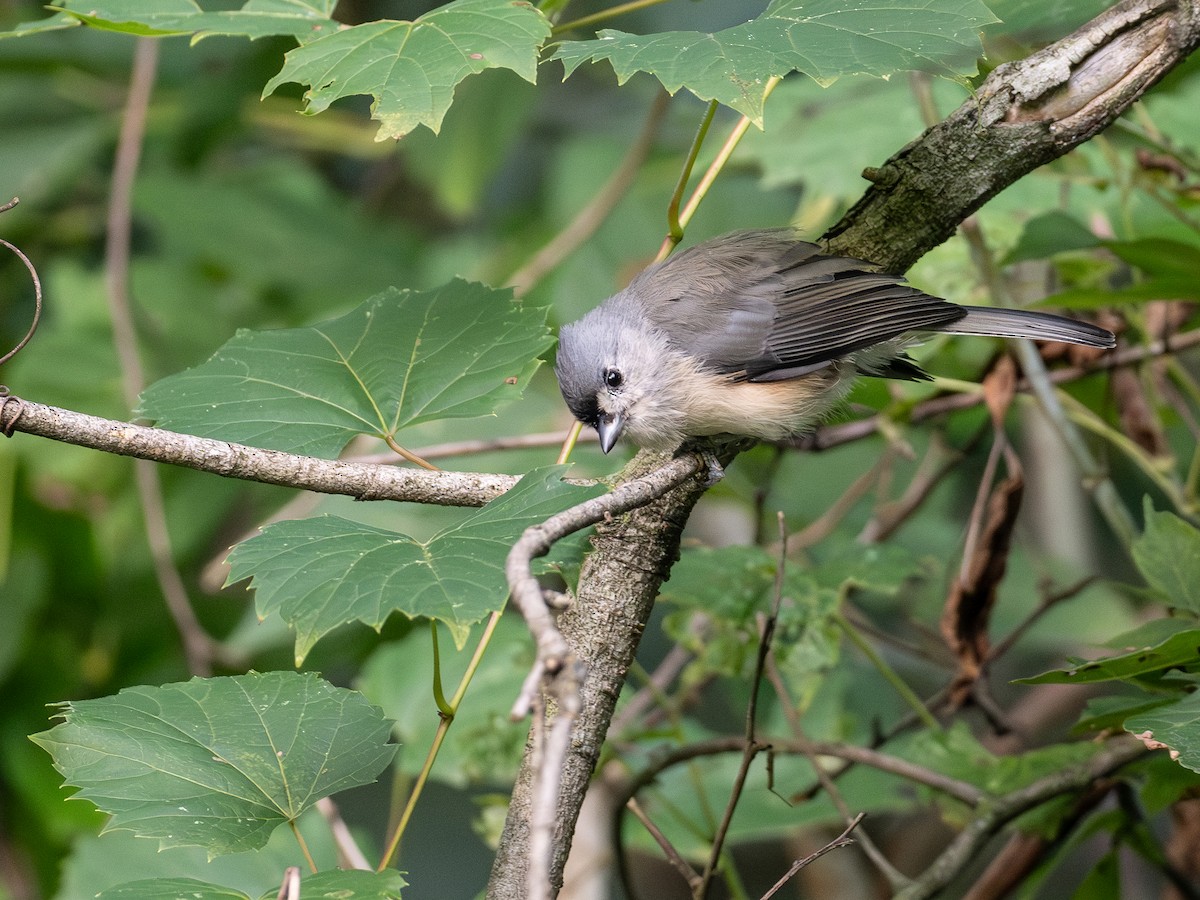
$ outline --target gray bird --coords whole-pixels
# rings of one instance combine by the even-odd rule
[[[640,447],[671,450],[687,438],[728,434],[778,442],[799,435],[844,398],[856,374],[910,380],[930,378],[904,351],[929,333],[938,332],[1067,342],[1102,348],[1115,346],[1114,334],[1088,323],[1034,311],[961,306],[926,294],[860,260],[823,255],[817,245],[797,240],[789,229],[735,232],[701,243],[641,272],[628,286],[576,322],[561,328],[556,371],[562,395],[576,419],[598,431],[602,450],[608,453],[622,434]]]

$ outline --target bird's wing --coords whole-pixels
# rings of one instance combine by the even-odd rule
[[[874,271],[868,263],[848,258],[823,256],[816,245],[796,240],[788,230],[746,232],[699,245],[646,272],[630,287],[642,296],[645,314],[686,350],[716,370],[759,381],[796,377],[851,353],[917,331],[938,330],[966,315],[961,307],[903,284],[901,278]]]

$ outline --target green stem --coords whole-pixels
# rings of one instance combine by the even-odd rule
[[[552,36],[557,36],[564,32],[601,23],[624,14],[663,3],[668,0],[630,0],[630,1],[556,26],[552,30]]]
[[[675,189],[669,203],[667,212],[670,246],[677,245],[683,236],[683,227],[680,221],[679,211],[683,195],[705,138],[710,127],[718,105],[717,101],[713,100],[709,104],[704,114],[687,156]]]
[[[941,733],[942,727],[923,702],[862,636],[841,613],[835,613],[834,620],[852,642],[868,659],[911,708],[919,719],[932,731]]]
[[[751,124],[751,120],[743,115],[735,126],[701,179],[679,218],[681,225],[685,227],[719,174],[725,166]],[[765,84],[763,91],[763,101],[767,99],[782,79],[773,75]]]
[[[433,630],[435,662],[434,691],[438,706],[440,721],[424,763],[414,783],[407,802],[376,871],[381,871],[391,864],[397,852],[403,835],[410,821],[417,802],[422,793],[445,737],[497,627],[502,611],[496,611],[491,614],[472,657],[453,697],[448,703],[442,694],[440,682],[436,629]]]
[[[446,701],[443,690],[440,668],[440,654],[436,620],[431,619],[429,623],[432,641],[433,659],[433,671],[432,686],[435,703],[443,719],[453,719],[455,712],[454,708]]]
[[[297,841],[303,855],[312,873],[317,873],[318,869],[305,840],[299,829],[296,820],[291,820],[289,824]]]

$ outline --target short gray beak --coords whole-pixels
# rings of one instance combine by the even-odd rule
[[[624,424],[624,418],[618,413],[601,415],[596,426],[602,451],[606,454],[613,448],[622,432]]]

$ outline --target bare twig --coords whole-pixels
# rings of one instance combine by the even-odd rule
[[[0,366],[8,362],[27,345],[35,333],[39,323],[43,307],[43,293],[39,275],[36,268],[26,254],[13,244],[6,240],[0,238],[0,244],[9,249],[23,263],[30,274],[35,291],[35,301],[34,312],[30,325],[22,339],[12,348],[0,357]],[[0,207],[0,213],[10,210],[20,201],[15,196],[12,200]]]
[[[106,292],[113,332],[113,342],[121,370],[126,404],[133,408],[145,383],[129,293],[129,277],[132,222],[132,193],[138,167],[147,114],[158,61],[159,42],[142,37],[135,42],[129,91],[116,147],[106,226],[105,264]],[[134,473],[155,575],[168,610],[181,638],[189,669],[193,674],[210,675],[214,656],[219,652],[216,642],[205,631],[193,610],[186,586],[174,560],[158,468],[145,460],[134,462]]]
[[[949,446],[938,430],[933,435],[928,449],[904,492],[896,499],[879,503],[872,517],[863,528],[857,539],[860,543],[867,544],[882,542],[892,535],[924,502],[947,475],[954,471],[963,454],[959,449]]]
[[[770,900],[795,874],[827,853],[839,848],[853,844],[854,840],[849,837],[850,833],[860,824],[866,814],[858,813],[838,837],[813,853],[794,862],[787,872],[764,894],[761,900]]]
[[[844,492],[815,520],[801,530],[787,537],[784,545],[788,553],[794,553],[819,543],[831,534],[862,498],[867,495],[881,477],[883,472],[894,462],[894,453],[891,448],[887,448],[869,469],[858,476]]]
[[[670,863],[683,878],[694,893],[702,884],[701,877],[682,856],[673,845],[647,815],[640,805],[635,797],[630,797],[626,803],[626,807],[645,828],[659,846]]]
[[[554,685],[555,713],[552,721],[547,721],[546,705],[539,696],[533,702],[534,717],[546,724],[540,729],[535,729],[534,738],[541,745],[540,762],[530,815],[530,845],[531,859],[527,872],[528,900],[551,900],[557,894],[552,876],[555,843],[563,826],[558,814],[560,775],[564,767],[575,722],[579,714],[581,705],[579,683],[582,677],[582,665],[569,660],[556,675]]]
[[[96,417],[24,400],[19,420],[0,423],[17,431],[124,456],[181,466],[223,476],[331,494],[350,496],[360,500],[395,500],[449,506],[480,507],[512,487],[519,480],[515,476],[487,473],[439,472],[320,459],[258,448]]]
[[[980,809],[977,816],[966,826],[935,861],[907,888],[896,895],[897,900],[922,900],[936,895],[971,861],[982,846],[1005,825],[1028,810],[1057,796],[1089,788],[1093,782],[1110,774],[1148,752],[1138,741],[1122,737],[1113,741],[1084,764],[1052,773],[1019,790],[998,798]]]
[[[632,185],[652,146],[668,106],[669,94],[660,90],[656,95],[640,134],[630,146],[620,164],[595,196],[579,212],[568,226],[534,254],[532,258],[511,275],[507,282],[517,297],[522,297],[563,260],[592,236]]]
[[[361,850],[342,817],[336,805],[330,797],[324,797],[316,802],[316,808],[323,818],[333,837],[339,860],[339,867],[361,870],[372,870],[372,867]]]
[[[783,753],[831,757],[868,766],[923,785],[953,798],[971,807],[977,806],[984,798],[984,792],[969,783],[957,780],[903,759],[861,746],[836,742],[816,741],[792,737],[770,736],[760,738],[761,744],[777,753]],[[745,750],[745,737],[732,735],[696,742],[664,752],[631,779],[627,788],[627,796],[632,796],[652,782],[664,771],[683,762],[698,758]]]
[[[293,866],[289,866],[285,870],[281,885],[277,894],[277,900],[299,900],[300,895],[301,875],[299,867]]]

